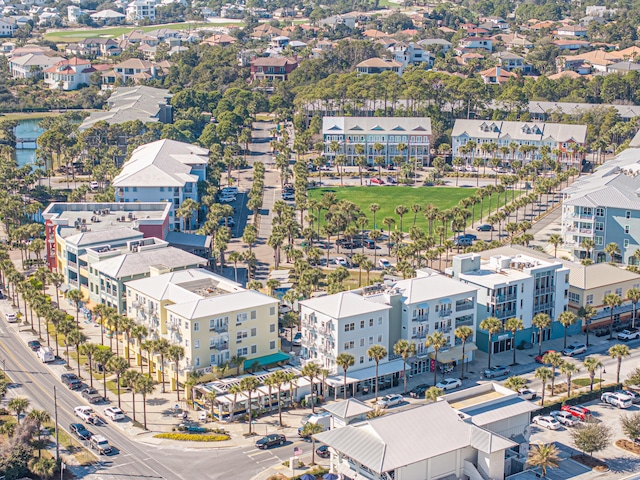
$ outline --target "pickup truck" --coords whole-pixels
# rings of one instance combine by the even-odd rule
[[[86,399],[90,404],[93,404],[101,402],[104,398],[98,392],[95,388],[87,388],[82,391],[82,397]]]
[[[529,400],[534,400],[537,396],[537,392],[532,390],[526,389],[519,392],[519,396],[524,399]]]
[[[69,389],[73,390],[77,390],[81,388],[83,384],[79,378],[74,374],[68,373],[61,375],[61,380]]]

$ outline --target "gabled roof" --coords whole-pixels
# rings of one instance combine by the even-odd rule
[[[354,398],[349,398],[349,399],[334,403],[327,404],[324,408],[324,410],[339,418],[344,419],[366,414],[374,409],[359,400]]]
[[[167,310],[183,318],[190,319],[195,319],[212,316],[219,312],[227,312],[233,310],[244,310],[269,305],[276,305],[279,300],[254,290],[245,290],[238,292],[233,292],[195,300],[183,303],[178,303],[166,307]]]
[[[300,302],[300,305],[315,311],[326,315],[334,319],[347,318],[353,316],[385,311],[392,308],[388,305],[382,304],[370,301],[360,295],[350,292],[341,292],[337,294],[313,298],[306,300]]]

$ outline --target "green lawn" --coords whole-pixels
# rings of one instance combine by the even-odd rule
[[[146,32],[162,28],[177,30],[182,30],[200,28],[207,26],[226,26],[238,23],[231,20],[227,23],[218,24],[200,23],[191,23],[187,22],[170,24],[142,26],[140,27],[123,27],[101,28],[90,28],[75,30],[64,30],[46,33],[44,39],[54,42],[66,43],[76,41],[81,39],[94,37],[111,38],[116,37],[134,30],[141,30]]]
[[[477,190],[476,188],[424,187],[419,188],[399,186],[368,186],[366,187],[332,187],[309,190],[309,197],[313,199],[321,199],[322,195],[328,191],[334,192],[339,200],[348,200],[359,206],[369,219],[369,228],[374,228],[373,221],[373,215],[369,209],[369,205],[376,203],[380,205],[380,209],[376,213],[377,228],[386,228],[381,221],[386,217],[393,217],[396,221],[394,228],[400,229],[399,218],[394,209],[399,205],[405,205],[409,210],[403,217],[403,231],[408,232],[413,224],[413,213],[410,209],[413,204],[420,204],[423,208],[428,204],[433,204],[441,210],[445,210],[457,205],[461,199],[474,195]],[[417,214],[416,225],[425,231],[428,227],[428,222],[421,212]],[[477,208],[476,215],[480,212]]]

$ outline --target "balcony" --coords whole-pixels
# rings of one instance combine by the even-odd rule
[[[425,315],[420,315],[412,319],[412,321],[419,322],[427,322],[429,319],[429,315],[427,314]]]
[[[451,316],[452,312],[452,310],[448,309],[443,309],[445,310],[440,310],[439,315],[439,317],[446,317]]]
[[[225,325],[220,325],[210,326],[209,330],[210,332],[214,331],[218,333],[227,333],[228,331],[228,324],[223,324]]]
[[[593,220],[594,218],[594,214],[577,213],[573,213],[571,216],[574,218],[577,218],[585,220]]]
[[[544,287],[536,288],[534,292],[534,296],[535,295],[549,294],[554,292],[554,287],[552,286],[550,287]]]
[[[229,345],[226,341],[225,343],[222,343],[210,344],[210,347],[209,347],[211,351],[216,351],[221,352],[225,351],[229,349]]]
[[[437,328],[436,329],[435,327],[434,332],[439,332],[445,334],[449,334],[451,331],[451,327],[447,326],[449,327]]]
[[[594,233],[594,229],[590,228],[579,228],[579,232],[580,234],[593,235]]]
[[[473,309],[475,305],[473,301],[469,302],[456,303],[456,312],[459,312],[467,310]]]
[[[509,293],[511,294],[495,295],[492,298],[492,302],[495,303],[502,303],[510,301],[513,301],[517,299],[517,293]]]
[[[516,315],[516,311],[514,308],[513,310],[497,311],[494,314],[495,317],[502,320],[502,319],[514,317]]]
[[[411,338],[414,339],[425,339],[428,334],[426,331],[419,331],[415,333],[414,333]]]

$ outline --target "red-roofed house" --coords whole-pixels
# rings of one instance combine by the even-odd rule
[[[505,70],[499,66],[495,66],[479,73],[483,80],[485,84],[503,84],[508,82],[509,78],[518,76],[516,74]]]
[[[251,81],[270,80],[270,81],[277,80],[286,81],[288,78],[288,74],[292,72],[298,65],[297,60],[284,57],[259,57],[251,61]]]
[[[44,82],[48,85],[50,89],[58,89],[67,91],[78,89],[81,84],[89,85],[90,81],[90,76],[97,70],[92,67],[90,61],[75,57],[68,60],[63,60],[44,70]]]

